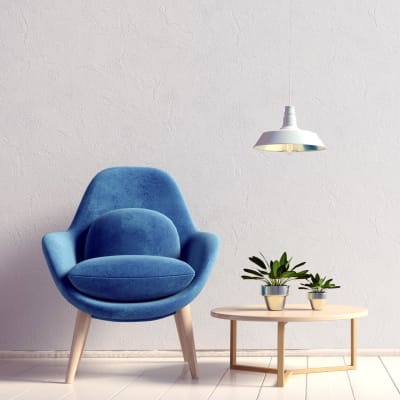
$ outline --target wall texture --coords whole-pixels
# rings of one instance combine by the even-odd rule
[[[365,348],[399,348],[397,315],[400,247],[399,129],[397,118],[400,101],[400,5],[399,1],[304,0],[290,1],[240,0],[143,0],[55,1],[1,0],[0,5],[0,214],[0,350],[68,349],[71,338],[75,312],[56,291],[41,252],[40,240],[44,232],[67,229],[87,183],[98,170],[115,165],[152,165],[169,171],[179,183],[198,228],[218,233],[223,244],[210,282],[192,307],[198,349],[226,348],[228,344],[228,322],[209,317],[210,308],[223,305],[261,302],[258,283],[241,281],[240,276],[249,256],[261,251],[274,258],[284,250],[322,273],[332,275],[343,288],[331,292],[330,301],[368,306],[371,315],[360,322],[359,345]],[[93,323],[87,349],[175,349],[179,347],[173,319],[143,324]],[[317,131],[328,148],[325,152],[306,154],[273,154],[256,152],[251,148],[263,130],[279,127],[289,91],[288,75],[289,57],[292,77],[292,101],[297,109],[299,126]],[[348,326],[342,323],[303,325],[288,330],[288,347],[346,347]],[[239,325],[239,347],[272,348],[275,344],[275,327],[248,323]],[[292,287],[291,302],[304,302],[304,293]]]

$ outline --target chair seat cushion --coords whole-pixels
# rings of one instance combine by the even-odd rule
[[[175,258],[179,258],[180,254],[180,242],[178,233],[176,228],[172,221],[166,216],[154,210],[135,208],[124,208],[110,211],[102,215],[93,222],[90,227],[86,238],[85,249],[85,259],[107,256],[122,255],[146,255],[161,256]]]
[[[89,296],[104,300],[123,302],[143,302],[163,298],[178,293],[188,286],[196,274],[189,264],[177,259],[159,256],[137,255],[121,255],[119,256],[109,256],[89,259],[81,262],[71,269],[68,275],[69,280],[76,289]]]

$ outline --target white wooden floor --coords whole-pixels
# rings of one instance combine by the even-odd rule
[[[121,400],[133,399],[144,400],[198,400],[202,399],[219,400],[267,400],[284,399],[328,400],[332,399],[383,400],[400,399],[400,357],[358,357],[358,370],[292,376],[284,388],[275,388],[276,376],[269,374],[228,370],[229,360],[224,357],[200,357],[199,362],[199,380],[192,380],[187,368],[180,359],[174,358],[126,358],[104,359],[88,358],[81,361],[75,383],[71,385],[62,384],[67,364],[67,359],[20,359],[0,360],[0,400],[48,400],[72,399]],[[286,368],[297,368],[309,366],[338,365],[345,362],[344,357],[286,357]],[[237,361],[259,365],[274,365],[275,358],[243,357]]]

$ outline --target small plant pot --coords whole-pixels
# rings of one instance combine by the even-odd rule
[[[309,292],[308,294],[308,298],[310,303],[313,310],[323,310],[326,304],[327,293],[325,292]]]
[[[264,297],[266,305],[268,310],[273,311],[278,311],[283,310],[285,306],[286,298],[289,292],[289,286],[286,285],[282,286],[271,286],[263,285],[261,288],[261,292]]]

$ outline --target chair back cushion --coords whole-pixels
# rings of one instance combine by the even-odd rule
[[[102,300],[124,302],[142,302],[160,299],[176,294],[186,288],[194,278],[195,272],[188,264],[180,260],[167,257],[143,255],[122,255],[118,256],[109,256],[84,260],[71,269],[68,275],[69,280],[76,289],[89,296]]]
[[[111,211],[104,214],[95,220],[91,225],[88,232],[85,245],[85,259],[108,256],[121,255],[148,255],[178,258],[180,254],[180,243],[178,233],[175,226],[169,218],[159,212],[147,209],[135,208],[126,208]]]
[[[191,219],[190,215],[178,186],[171,176],[164,171],[158,169],[146,167],[123,167],[119,166],[105,169],[97,174],[86,189],[70,228],[82,239],[77,244],[78,261],[84,260],[84,248],[86,231],[95,219],[109,211],[126,208],[143,208],[158,211],[172,220],[179,234],[181,245],[185,243],[196,230]]]

